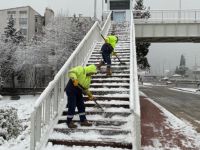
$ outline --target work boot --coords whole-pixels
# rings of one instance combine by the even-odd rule
[[[79,124],[82,126],[92,126],[92,123],[86,120],[85,120]]]
[[[101,66],[105,65],[104,64],[104,62],[102,61],[100,61],[99,64],[96,65],[98,70],[100,70]]]
[[[76,126],[72,120],[70,123],[67,123],[68,128],[77,128],[77,124]]]
[[[113,75],[112,74],[111,68],[109,67],[107,67],[106,75],[109,76]]]

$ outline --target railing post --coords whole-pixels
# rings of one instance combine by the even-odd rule
[[[31,129],[30,140],[31,138],[30,143],[30,150],[35,150],[35,110],[31,115]]]

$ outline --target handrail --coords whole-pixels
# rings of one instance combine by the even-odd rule
[[[101,32],[103,36],[107,35],[108,31],[109,27],[110,29],[111,23],[111,16],[112,12],[109,12],[108,16],[103,27],[102,26],[102,31]]]
[[[184,21],[192,21],[197,22],[195,21],[200,21],[200,10],[135,10],[133,11],[134,19],[139,20],[146,20],[148,23],[148,21],[157,20],[167,21],[168,20],[177,21],[175,20]],[[145,12],[149,12],[150,14],[150,18],[146,18],[142,17],[142,14]]]
[[[100,25],[96,21],[95,23],[80,43],[72,54],[67,61],[59,71],[54,78],[45,89],[37,100],[34,106],[34,110],[31,115],[31,138],[30,149],[33,150],[40,150],[46,143],[48,139],[49,134],[52,132],[53,127],[57,122],[58,118],[61,114],[63,110],[66,105],[66,100],[64,100],[64,88],[66,84],[69,79],[66,75],[69,69],[74,66],[80,65],[84,65],[91,54],[94,47],[96,43],[97,42],[102,40],[102,39],[100,34],[102,30],[106,34],[111,23],[111,15],[109,15],[107,21],[101,31]]]
[[[131,112],[132,112],[134,117],[133,120],[133,127],[132,132],[134,140],[133,138],[132,142],[133,140],[132,146],[133,144],[133,150],[140,150],[141,144],[141,125],[140,121],[141,114],[140,110],[139,93],[138,81],[137,70],[137,65],[136,48],[135,33],[135,29],[133,19],[133,14],[131,10],[130,13],[130,99],[130,106]]]

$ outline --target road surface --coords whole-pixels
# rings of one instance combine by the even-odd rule
[[[144,93],[150,98],[152,99],[159,104],[175,115],[179,118],[182,118],[188,121],[196,127],[197,132],[199,132],[200,134],[200,95],[189,93],[178,91],[171,90],[166,86],[153,86],[149,87],[140,87],[140,90]]]

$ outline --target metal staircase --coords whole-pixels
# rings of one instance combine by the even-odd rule
[[[50,137],[48,141],[52,143],[56,150],[56,145],[75,146],[88,146],[95,147],[102,146],[112,148],[132,149],[132,141],[133,139],[131,134],[132,122],[131,123],[132,118],[131,113],[129,107],[129,80],[130,46],[129,33],[128,28],[126,31],[125,29],[130,27],[123,24],[117,24],[115,28],[115,32],[119,37],[119,41],[115,49],[115,50],[122,61],[126,63],[125,65],[121,65],[118,60],[113,55],[112,60],[112,71],[113,73],[111,77],[107,77],[105,73],[106,66],[102,67],[101,71],[93,77],[91,87],[90,89],[96,98],[98,103],[104,108],[104,112],[96,107],[94,102],[90,101],[85,103],[87,116],[87,119],[93,123],[93,127],[81,127],[79,124],[79,119],[77,114],[74,119],[79,128],[75,129],[69,129],[66,124],[67,112],[67,108],[64,110],[62,115],[59,119],[58,124],[54,128],[54,130]],[[102,57],[100,51],[100,49],[103,43],[98,41],[91,55],[87,64],[96,64],[100,61]],[[123,28],[120,27],[123,25]],[[123,29],[123,31],[120,30]]]
[[[31,131],[30,148],[31,150],[56,149],[61,146],[64,146],[64,149],[76,149],[80,146],[85,149],[95,149],[101,147],[100,149],[113,150],[117,148],[118,150],[125,149],[139,150],[141,145],[140,118],[140,111],[139,96],[137,74],[137,67],[135,43],[135,31],[132,11],[127,11],[127,19],[129,21],[119,24],[114,24],[111,21],[111,11],[108,15],[103,27],[101,27],[97,21],[95,23],[77,47],[70,57],[58,72],[53,79],[45,89],[37,100],[34,106],[34,110],[31,115]],[[105,112],[104,112],[96,107],[94,101],[86,102],[86,107],[87,119],[93,122],[93,127],[80,127],[77,114],[74,119],[79,128],[75,129],[68,129],[66,123],[65,125],[67,110],[66,106],[67,100],[65,92],[64,94],[64,89],[69,79],[66,75],[71,68],[75,66],[82,65],[97,64],[101,58],[100,50],[103,41],[101,34],[105,36],[115,29],[115,34],[119,36],[119,41],[115,49],[121,61],[127,64],[121,65],[116,57],[112,57],[112,71],[113,73],[111,77],[106,77],[106,66],[102,67],[101,71],[92,78],[91,90],[96,98],[98,103],[102,106]]]

